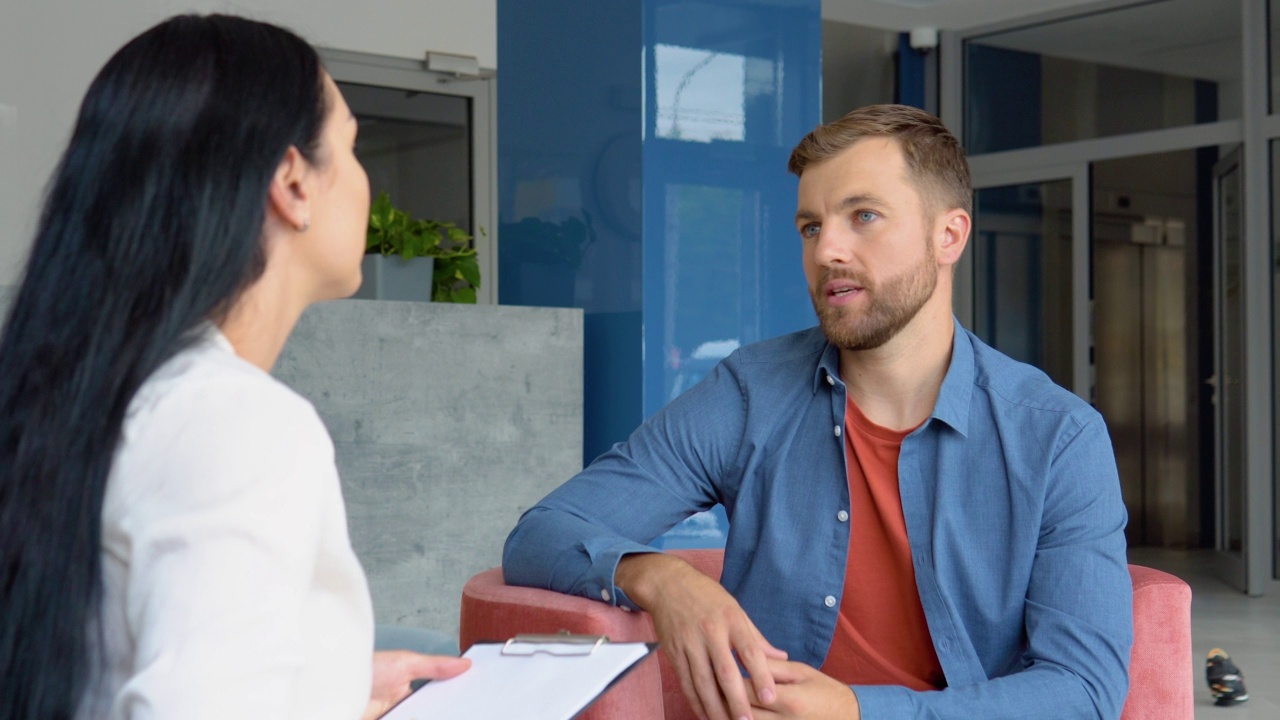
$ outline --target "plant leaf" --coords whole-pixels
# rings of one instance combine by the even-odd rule
[[[479,265],[474,256],[470,256],[464,261],[459,263],[458,274],[464,281],[474,288],[478,288],[481,282]]]

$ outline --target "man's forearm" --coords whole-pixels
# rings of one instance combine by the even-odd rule
[[[684,560],[663,552],[629,554],[621,558],[615,571],[614,584],[643,610],[652,611],[666,590],[685,580],[690,572],[695,573],[702,579],[707,579]]]
[[[871,720],[890,718],[906,720],[1017,720],[1046,717],[1074,720],[1113,720],[1108,711],[1100,710],[1085,688],[1083,679],[1061,668],[1041,664],[1017,673],[968,686],[949,688],[939,691],[916,691],[900,686],[853,686],[864,718]]]
[[[650,550],[647,546],[611,535],[598,525],[561,510],[539,506],[526,513],[508,538],[504,548],[503,561],[504,578],[508,584],[547,589],[601,600],[603,590],[611,591],[614,586],[612,574],[619,555],[629,552]],[[583,546],[600,549],[593,552],[583,552]]]

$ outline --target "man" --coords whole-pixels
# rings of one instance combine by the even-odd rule
[[[1132,630],[1132,603],[1123,532],[1127,520],[1107,431],[1099,414],[1036,370],[999,354],[960,327],[952,315],[952,273],[970,234],[972,197],[967,163],[956,139],[932,115],[904,106],[871,106],[812,132],[793,151],[789,169],[800,177],[796,220],[806,277],[821,327],[747,346],[522,517],[506,544],[503,567],[508,582],[573,593],[652,613],[658,636],[697,715],[705,720],[793,718],[1117,718],[1125,701]],[[642,545],[684,517],[722,502],[731,518],[721,586],[679,560]]]

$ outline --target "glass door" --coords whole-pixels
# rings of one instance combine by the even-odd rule
[[[1205,381],[1212,389],[1217,439],[1215,485],[1215,548],[1218,561],[1214,565],[1221,580],[1242,591],[1246,591],[1246,472],[1244,446],[1245,422],[1244,377],[1244,313],[1242,225],[1243,218],[1241,153],[1236,149],[1214,167],[1215,320],[1217,324],[1214,374]]]

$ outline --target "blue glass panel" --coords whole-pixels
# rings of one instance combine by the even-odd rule
[[[796,179],[785,171],[791,148],[820,121],[821,31],[820,2],[650,0],[646,5],[645,44],[647,96],[644,148],[644,210],[645,414],[649,415],[700,379],[720,360],[739,346],[811,325],[813,318],[793,225]]]
[[[641,144],[643,89],[641,6],[636,0],[603,0],[596,2],[498,0],[498,46],[502,69],[498,92],[499,302],[503,304],[584,308],[585,315],[584,382],[584,463],[628,435],[642,420]]]
[[[809,326],[814,322],[793,224],[797,180],[785,170],[791,148],[820,121],[821,35],[820,2],[788,2],[653,0],[646,4],[645,44],[647,97],[644,146],[645,348],[644,410],[647,416],[701,379],[713,366],[739,346]],[[723,546],[728,523],[722,507],[688,520],[654,543],[658,548]]]
[[[809,326],[814,323],[793,225],[796,179],[785,170],[791,148],[819,122],[821,87],[821,0],[605,0],[597,2],[498,0],[498,41],[502,72],[498,95],[500,228],[499,299],[504,304],[580,306],[586,313],[584,462],[594,458],[707,373],[720,359],[741,345]],[[657,542],[675,547],[722,545],[726,525],[723,510],[698,517]]]

